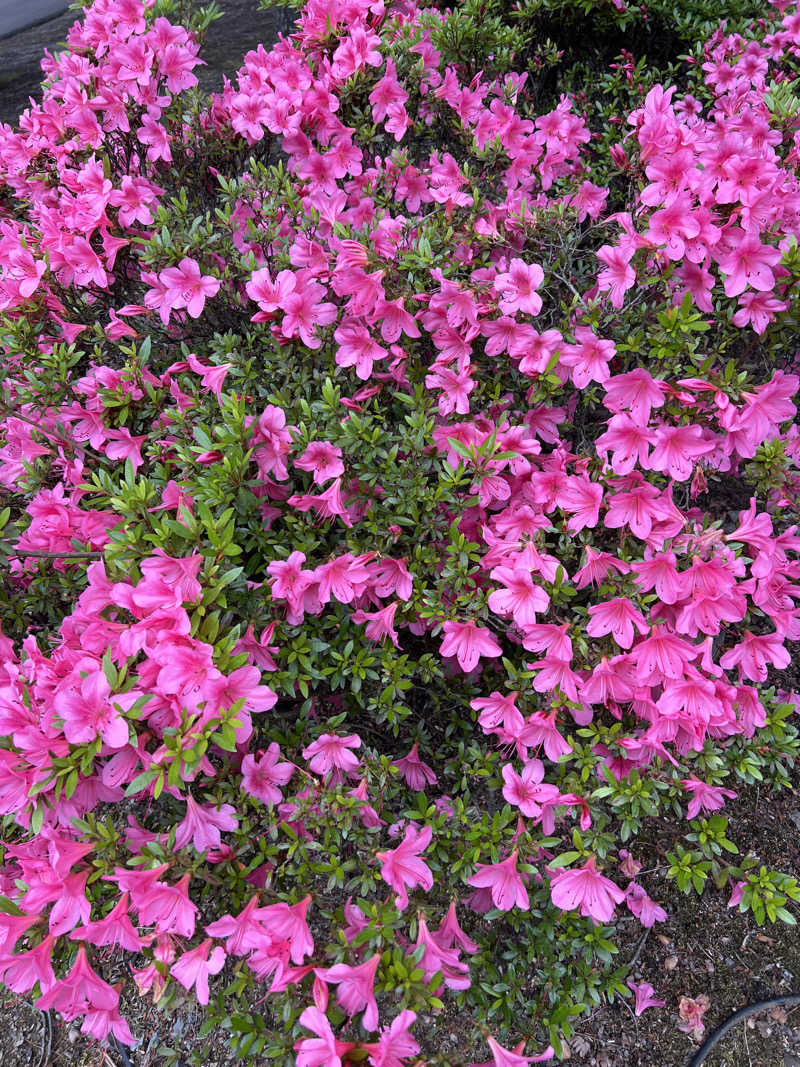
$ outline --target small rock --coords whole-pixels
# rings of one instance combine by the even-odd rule
[[[674,970],[678,964],[678,957],[674,955],[666,958],[663,965],[665,970],[670,971]]]

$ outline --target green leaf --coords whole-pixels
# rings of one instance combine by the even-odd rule
[[[159,769],[150,768],[137,776],[130,782],[125,791],[125,797],[130,797],[135,795],[147,788],[161,773]]]
[[[547,862],[547,867],[556,869],[566,867],[580,858],[581,853],[574,851],[568,851],[558,855],[554,859]]]
[[[5,896],[0,895],[0,913],[18,917],[23,915],[24,911],[17,906],[12,900]]]

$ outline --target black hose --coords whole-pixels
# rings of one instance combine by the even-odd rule
[[[800,1004],[800,994],[792,994],[777,997],[752,1004],[741,1008],[732,1015],[711,1034],[691,1060],[688,1067],[700,1067],[713,1048],[733,1026],[743,1019],[773,1007],[791,1004]]]
[[[124,1067],[133,1067],[133,1065],[126,1047],[122,1042],[118,1041],[115,1035],[111,1034],[109,1040],[109,1045],[113,1047],[115,1054],[119,1055],[122,1060]]]

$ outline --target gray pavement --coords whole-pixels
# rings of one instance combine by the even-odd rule
[[[54,51],[65,38],[69,28],[80,15],[67,9],[67,0],[0,0],[0,121],[15,124],[20,113],[28,106],[30,97],[39,98],[42,75],[40,64],[44,49]],[[207,40],[201,54],[207,65],[196,68],[201,88],[208,92],[221,91],[224,76],[232,77],[242,62],[244,53],[262,41],[268,49],[279,32],[290,33],[298,12],[285,8],[275,8],[265,12],[258,10],[258,0],[218,0],[225,16],[210,27]],[[24,14],[27,27],[14,32],[8,31],[13,19],[22,22]],[[48,18],[47,11],[58,13]]]
[[[0,38],[9,36],[49,19],[66,11],[68,6],[66,0],[0,0]]]

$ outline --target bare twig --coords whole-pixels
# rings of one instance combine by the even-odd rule
[[[41,1013],[43,1030],[42,1039],[42,1047],[37,1067],[48,1067],[51,1061],[51,1054],[53,1035],[52,1015],[49,1010]]]
[[[9,553],[9,556],[16,557],[46,559],[103,559],[103,553],[94,551],[78,552],[53,552],[20,550],[14,547],[14,551]],[[0,541],[1,545],[15,546],[13,541]]]
[[[641,938],[633,957],[628,965],[629,969],[632,969],[638,961],[651,931],[652,927],[648,927],[645,931],[644,935]]]

